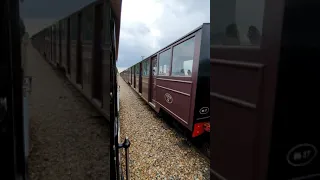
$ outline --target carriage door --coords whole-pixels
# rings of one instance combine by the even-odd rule
[[[103,68],[102,61],[102,44],[103,44],[102,40],[103,26],[102,17],[103,19],[102,12],[102,5],[100,4],[95,7],[95,16],[94,35],[94,42],[93,69],[93,74],[92,78],[93,84],[93,98],[94,98],[99,101],[102,102],[102,66]]]
[[[211,122],[213,123],[211,134],[211,179],[226,179],[230,180],[241,179],[250,180],[261,179],[265,179],[266,171],[266,164],[269,147],[268,140],[270,133],[270,126],[272,119],[273,104],[275,91],[277,66],[277,62],[279,58],[281,28],[283,1],[261,0],[252,1],[240,0],[212,0],[210,5],[211,17],[211,56],[210,111]]]
[[[70,18],[68,18],[67,21],[67,48],[66,46],[67,52],[66,51],[67,59],[66,57],[67,63],[67,74],[70,75],[71,73],[71,69],[70,64],[71,60],[70,45],[71,41],[70,26]]]
[[[52,64],[53,62],[53,27],[50,27],[50,41],[49,39],[50,47],[49,51],[50,53],[50,59],[49,59]]]
[[[139,63],[135,65],[135,80],[136,84],[135,89],[139,92],[140,83],[139,79],[140,81],[140,71],[139,73],[140,69],[140,63]]]
[[[139,72],[139,93],[142,93],[142,82],[143,84],[142,79],[142,71],[143,73],[142,68],[142,63],[143,65],[142,61],[140,64],[139,62],[138,68],[140,69]]]
[[[150,91],[151,102],[154,106],[155,105],[156,97],[156,83],[157,67],[157,56],[153,56],[151,59],[151,74],[150,89],[149,87]]]
[[[272,125],[272,129],[271,152],[269,158],[269,167],[268,180],[278,179],[315,180],[320,180],[320,153],[319,155],[320,146],[319,135],[320,135],[318,122],[319,116],[319,105],[311,103],[320,101],[320,88],[317,82],[320,82],[319,67],[315,64],[320,58],[320,43],[319,45],[320,34],[314,32],[319,32],[320,28],[317,24],[312,22],[318,22],[319,6],[312,1],[299,0],[295,1],[286,1],[283,22],[281,45],[281,54],[278,68],[277,89],[274,118]]]
[[[133,78],[134,84],[134,88],[136,88],[136,67],[134,64],[133,69]]]
[[[56,27],[54,24],[52,27],[52,36],[51,40],[52,44],[52,62],[55,66],[56,64]]]
[[[59,63],[60,67],[63,67],[62,62],[62,33],[63,35],[62,29],[63,31],[62,27],[62,23],[60,20],[59,25],[59,31],[58,29],[59,34],[58,38],[59,44],[58,46],[59,50]]]
[[[132,87],[134,84],[133,80],[133,76],[134,70],[132,66],[130,69],[130,77],[131,81],[130,79],[131,85]]]
[[[130,75],[129,73],[129,77],[130,87],[132,84],[132,68],[130,68],[129,71]]]
[[[78,15],[77,22],[78,20],[77,27],[78,31],[77,35],[76,52],[76,64],[77,70],[76,79],[76,83],[81,85],[83,88],[83,69],[82,52],[82,22],[82,13],[79,13]]]

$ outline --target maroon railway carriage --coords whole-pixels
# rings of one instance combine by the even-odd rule
[[[212,125],[210,142],[211,148],[211,180],[218,180],[315,180],[320,179],[320,158],[319,151],[320,147],[319,134],[319,107],[317,103],[320,99],[320,89],[318,83],[320,81],[318,61],[320,57],[319,33],[320,27],[312,22],[318,21],[319,7],[316,2],[301,0],[294,1],[274,0],[240,1],[226,0],[212,0],[211,5],[211,85],[210,90],[211,121]]]
[[[155,53],[149,57],[129,68],[121,74],[125,81],[154,109],[158,112],[162,110],[168,113],[184,126],[192,133],[192,137],[196,137],[211,131],[209,122],[210,118],[209,108],[210,104],[209,98],[210,70],[210,25],[206,23],[168,46]],[[129,77],[127,80],[125,73],[129,71]]]

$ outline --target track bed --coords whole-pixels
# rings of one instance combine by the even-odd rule
[[[168,123],[156,116],[156,113],[126,84],[122,78],[117,78],[120,86],[120,110],[121,132],[121,139],[123,140],[125,136],[129,137],[131,142],[130,151],[130,173],[132,179],[161,179],[165,178],[170,179],[210,179],[209,170],[209,160],[202,154],[179,132],[174,128],[171,127]]]

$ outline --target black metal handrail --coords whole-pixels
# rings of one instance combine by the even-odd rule
[[[120,135],[119,130],[119,124],[118,101],[118,97],[117,99],[118,93],[117,72],[115,55],[116,51],[116,37],[114,33],[115,33],[115,21],[113,18],[113,13],[111,8],[110,10],[110,18],[111,16],[110,22],[110,26],[111,48],[110,47],[111,54],[111,63],[110,61],[111,67],[111,84],[110,88],[111,110],[110,115],[112,127],[113,127],[112,132],[113,137],[112,141],[113,145],[112,150],[112,160],[110,160],[114,163],[111,165],[111,178],[113,178],[119,180],[124,178],[122,172],[121,173],[120,149],[124,148],[125,150],[126,160],[126,180],[129,180],[130,176],[129,175],[129,152],[130,142],[128,138],[126,137],[123,143],[119,143],[118,139]]]
[[[131,143],[130,142],[128,138],[129,137],[126,137],[123,143],[118,145],[118,149],[124,148],[125,150],[125,156],[126,160],[125,158],[126,166],[126,180],[129,180],[130,179],[129,168],[129,148]]]

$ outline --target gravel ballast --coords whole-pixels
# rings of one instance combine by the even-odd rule
[[[132,180],[162,179],[171,180],[175,180],[179,179],[184,180],[210,180],[209,166],[211,162],[201,154],[192,146],[187,145],[186,138],[178,134],[177,130],[167,125],[166,122],[157,117],[156,114],[139,96],[121,77],[118,77],[118,81],[120,86],[120,104],[121,140],[122,142],[127,135],[131,141],[130,152],[130,176]],[[122,164],[124,169],[124,152],[122,158]]]
[[[29,99],[30,122],[31,126],[30,136],[31,150],[28,161],[28,171],[31,180],[85,180],[96,179],[94,180],[110,179],[109,175],[110,169],[110,149],[109,151],[110,141],[109,126],[107,122],[85,99],[63,76],[52,69],[52,68],[29,43],[28,48],[27,71],[27,75],[32,76],[32,92]]]

